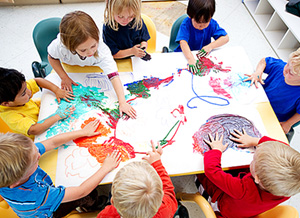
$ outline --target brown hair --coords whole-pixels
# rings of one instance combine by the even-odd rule
[[[135,20],[133,24],[132,28],[141,29],[142,27],[141,8],[141,0],[108,0],[104,13],[104,24],[110,26],[113,30],[117,31],[118,29],[118,24],[115,20],[113,15],[122,13],[123,9],[127,8],[133,11],[133,12],[135,16]]]
[[[20,180],[25,173],[32,160],[32,158],[30,155],[33,148],[33,143],[31,139],[23,135],[14,133],[5,133],[7,134],[0,133],[0,187],[4,187],[9,186],[15,183]]]
[[[82,11],[75,11],[67,14],[63,17],[61,22],[60,25],[60,34],[62,43],[74,54],[76,54],[76,49],[79,45],[83,43],[90,37],[94,39],[98,42],[99,40],[99,30],[96,24],[92,18],[86,13]],[[96,58],[98,55],[97,51],[94,55]]]

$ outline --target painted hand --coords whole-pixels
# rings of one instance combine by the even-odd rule
[[[74,96],[75,97],[71,91],[69,91],[62,89],[59,88],[57,92],[54,94],[56,94],[56,98],[59,104],[60,102],[60,100],[61,98],[68,102],[70,102],[70,100],[74,100]]]
[[[231,135],[234,137],[230,137],[230,141],[231,140],[237,143],[237,147],[244,148],[253,147],[257,145],[259,141],[259,138],[256,138],[248,135],[244,129],[242,129],[242,132],[237,131],[239,130],[234,129],[234,132],[231,132]]]
[[[212,148],[210,149],[220,150],[221,152],[225,151],[228,145],[228,144],[227,142],[224,146],[223,143],[223,134],[219,139],[218,134],[217,132],[214,139],[210,133],[209,136],[210,141],[208,141],[205,139],[203,139],[205,143],[206,143]]]
[[[73,92],[72,85],[73,85],[77,86],[78,84],[74,82],[71,78],[68,77],[67,79],[63,79],[61,82],[61,88],[68,91]]]
[[[100,123],[100,120],[98,119],[95,120],[87,124],[82,130],[84,135],[88,137],[98,135],[102,133],[100,132],[95,132],[98,127]]]
[[[109,172],[118,167],[118,166],[121,161],[121,154],[118,150],[114,150],[110,155],[109,153],[103,163],[101,168],[104,170],[107,170]]]
[[[127,103],[123,103],[119,105],[120,117],[122,116],[123,112],[127,114],[129,116],[134,119],[136,118],[136,112],[134,108],[130,105]]]
[[[188,67],[189,71],[194,74],[196,74],[198,70],[197,66],[193,64],[189,64]]]
[[[75,110],[76,109],[74,105],[73,105],[71,106],[70,106],[64,109],[62,109],[59,107],[56,111],[55,113],[62,119],[64,119],[70,116]]]
[[[249,77],[248,78],[242,81],[245,82],[251,80],[251,82],[250,86],[252,86],[254,82],[255,87],[258,88],[258,82],[262,84],[263,86],[264,84],[262,76],[262,71],[261,73],[259,72],[254,72],[253,74],[249,75],[250,74],[246,74],[244,75]]]
[[[142,159],[147,161],[150,164],[154,163],[156,161],[161,159],[162,152],[163,154],[162,148],[159,142],[157,143],[157,147],[155,147],[154,143],[151,139],[152,151],[148,151],[146,155]]]
[[[198,51],[196,55],[199,59],[199,57],[204,57],[208,54],[202,47],[202,49]]]

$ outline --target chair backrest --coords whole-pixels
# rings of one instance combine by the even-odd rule
[[[46,72],[48,75],[52,69],[52,68],[48,62],[48,55],[47,48],[50,43],[56,38],[58,33],[59,33],[59,26],[62,18],[54,17],[53,18],[49,18],[42,20],[38,23],[36,25],[33,31],[33,40],[40,57],[42,62],[41,64],[43,65],[47,65],[46,68]]]
[[[279,205],[267,211],[256,216],[255,218],[299,218],[299,214],[297,210],[293,207],[289,205]]]
[[[147,27],[150,37],[149,41],[148,39],[148,43],[147,52],[150,53],[154,53],[156,50],[156,29],[155,25],[152,20],[151,18],[144,14],[141,14],[142,18],[144,21]]]
[[[12,131],[4,121],[0,118],[0,132],[3,133],[12,132]]]
[[[182,15],[178,18],[177,19],[173,24],[171,29],[169,45],[169,51],[174,51],[174,50],[178,45],[179,44],[175,42],[180,26],[182,22],[182,21],[189,15],[185,14],[183,15]]]

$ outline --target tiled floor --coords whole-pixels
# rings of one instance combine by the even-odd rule
[[[52,17],[61,17],[66,13],[75,10],[82,10],[90,14],[99,26],[102,26],[104,7],[104,2],[98,3],[70,4],[32,6],[0,7],[0,46],[1,50],[0,55],[0,66],[14,68],[24,73],[27,79],[32,78],[31,63],[40,60],[32,40],[32,32],[36,23],[45,18]],[[226,46],[234,46],[238,45],[244,47],[254,68],[260,59],[267,56],[277,57],[273,51],[244,6],[240,0],[216,0],[217,4],[217,9],[214,17],[225,30],[229,33],[230,41]],[[176,191],[193,192],[197,191],[193,182],[193,176],[172,177]],[[157,38],[157,50],[160,51],[163,46],[168,45],[168,36],[158,33]],[[300,152],[300,127],[296,129],[296,133],[292,141],[291,146]],[[300,213],[300,193],[285,203],[294,206]],[[191,217],[199,217],[199,212],[191,214]],[[185,5],[188,1],[182,1]]]

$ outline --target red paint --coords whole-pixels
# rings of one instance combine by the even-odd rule
[[[221,86],[221,80],[220,78],[216,78],[210,77],[209,84],[213,89],[214,92],[219,95],[222,95],[230,99],[232,98],[230,94],[224,90]]]

